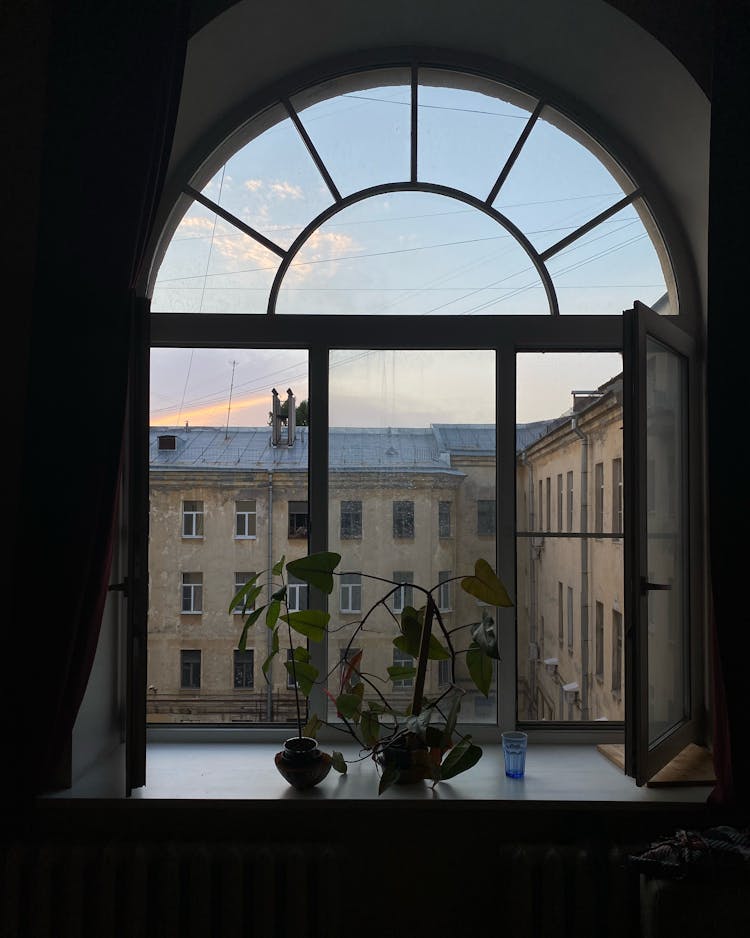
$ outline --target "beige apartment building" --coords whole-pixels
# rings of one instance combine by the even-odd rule
[[[262,672],[270,635],[261,618],[249,634],[246,653],[236,650],[243,617],[227,610],[234,591],[252,575],[262,571],[265,583],[280,583],[267,572],[282,555],[289,560],[307,553],[307,489],[308,427],[297,428],[291,444],[273,444],[271,428],[156,428],[151,429],[150,492],[148,720],[152,722],[254,723],[292,720],[294,713],[293,690],[281,654],[273,661],[268,682]],[[450,579],[470,573],[478,556],[494,562],[496,550],[495,425],[434,424],[427,428],[332,428],[329,439],[330,548],[343,556],[329,603],[329,688],[336,693],[343,656],[363,649],[362,667],[368,674],[385,676],[387,666],[403,662],[391,639],[397,634],[396,617],[404,605],[422,605],[417,586],[433,588],[447,629],[478,620],[482,610]],[[622,411],[618,381],[603,391],[577,398],[571,416],[517,428],[517,529],[530,532],[518,537],[517,578],[518,715],[520,720],[622,719],[623,671],[622,626],[622,542],[612,525],[622,525]],[[455,680],[468,691],[462,705],[462,720],[480,722],[496,720],[496,688],[487,699],[472,690],[460,656]],[[451,680],[449,663],[431,662],[427,680],[427,694],[446,690]],[[290,610],[308,603],[305,584],[287,583]],[[411,696],[410,682],[382,687],[389,698],[405,705]],[[389,590],[393,591],[353,639],[354,632],[369,608]],[[465,648],[471,637],[467,628],[452,635],[456,648]],[[367,573],[400,584],[396,586],[363,576]]]

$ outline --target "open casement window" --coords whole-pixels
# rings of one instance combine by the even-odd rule
[[[626,600],[626,771],[641,786],[697,736],[699,704],[698,629],[693,617],[700,604],[698,577],[690,576],[691,530],[695,529],[691,512],[697,500],[693,492],[697,456],[691,416],[695,409],[694,344],[690,336],[638,301],[624,316],[625,356],[625,452],[630,460],[626,480]]]

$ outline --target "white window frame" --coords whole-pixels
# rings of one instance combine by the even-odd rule
[[[203,500],[195,499],[185,499],[182,503],[182,539],[204,539],[204,504]],[[188,505],[200,506],[199,508],[187,509]]]
[[[232,655],[233,673],[233,690],[250,690],[255,688],[255,677],[254,673],[255,663],[255,656],[254,649],[246,649],[244,653],[235,648]],[[249,672],[251,676],[251,684],[243,683],[237,684],[237,670],[238,666],[242,666],[244,675],[248,674],[247,665],[250,665]],[[244,660],[238,660],[239,656],[244,654],[246,656]]]
[[[257,539],[257,499],[238,499],[235,503],[235,540],[253,540]],[[253,509],[240,509],[240,505],[248,505],[253,504]],[[241,519],[244,533],[239,533],[240,523]],[[250,533],[250,527],[252,527],[252,533]]]
[[[180,690],[187,691],[201,689],[203,675],[202,662],[202,651],[199,649],[180,649]],[[197,683],[185,683],[184,678],[186,665],[190,666],[190,672],[193,673],[196,663],[198,671],[198,679]],[[188,656],[198,656],[189,660]]]
[[[254,572],[235,572],[234,579],[234,593],[236,594],[244,586],[247,581],[257,574]],[[232,614],[239,615],[255,610],[255,603],[253,602],[246,605],[240,604],[232,610]]]
[[[340,581],[340,603],[339,608],[342,613],[357,613],[361,612],[362,606],[362,583],[361,574],[342,574]]]
[[[437,605],[440,612],[450,612],[452,609],[452,584],[449,579],[453,576],[452,571],[439,571],[438,577],[439,583],[437,601]]]
[[[181,578],[181,602],[180,607],[182,615],[198,615],[203,613],[203,590],[204,586],[202,573],[197,571],[191,571],[187,572],[183,572]],[[190,580],[185,578],[195,577],[200,579]]]
[[[393,576],[393,581],[401,583],[401,586],[392,594],[391,607],[394,613],[401,613],[408,606],[413,606],[413,589],[414,575],[412,571],[394,571]]]
[[[393,648],[393,666],[414,667],[414,658],[406,653],[397,648]],[[407,689],[413,686],[414,678],[406,678],[401,680],[395,680],[391,683],[394,689]]]
[[[287,598],[286,600],[289,612],[295,612],[305,610],[308,606],[309,595],[307,584],[293,576],[290,575],[287,582]]]

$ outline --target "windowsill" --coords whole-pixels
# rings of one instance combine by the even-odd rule
[[[437,801],[573,803],[585,804],[626,803],[642,806],[703,804],[713,787],[639,788],[592,745],[529,744],[524,779],[505,778],[500,744],[484,744],[484,756],[477,765],[463,775],[437,785],[434,791],[428,783],[393,787],[377,798],[378,775],[370,759],[350,765],[344,777],[333,771],[313,790],[298,792],[291,788],[276,770],[273,757],[280,747],[279,743],[150,743],[147,752],[147,786],[134,790],[131,799],[279,801],[283,800],[366,801]],[[69,790],[51,796],[57,798],[96,797],[84,776]],[[342,746],[346,758],[356,758],[354,747]],[[321,746],[330,752],[328,743]]]

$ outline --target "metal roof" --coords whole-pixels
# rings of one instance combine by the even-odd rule
[[[451,457],[461,455],[493,456],[495,452],[495,426],[487,424],[434,424],[426,428],[331,428],[329,439],[329,465],[331,470],[424,471],[455,473],[451,466]],[[246,469],[304,471],[308,465],[309,429],[299,427],[294,445],[272,447],[270,427],[241,428],[191,427],[151,427],[150,432],[150,465],[152,469]],[[550,422],[518,425],[516,430],[517,448],[522,448],[544,433]],[[158,439],[163,436],[175,436],[175,449],[159,449]]]

